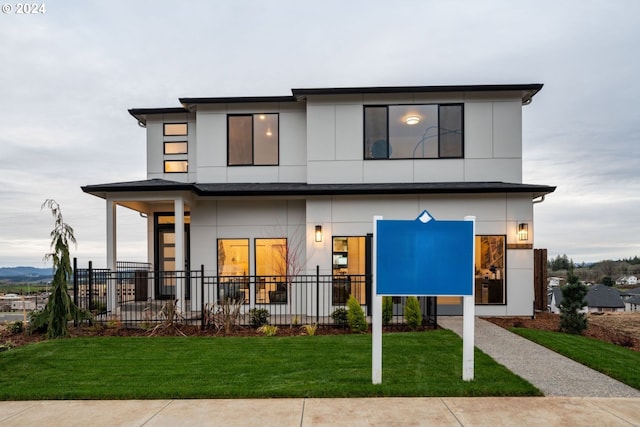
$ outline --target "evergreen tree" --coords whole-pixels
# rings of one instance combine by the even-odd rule
[[[49,299],[44,309],[33,316],[30,325],[30,331],[46,328],[48,338],[59,338],[68,336],[68,321],[77,320],[84,316],[83,312],[75,305],[68,294],[67,283],[72,274],[72,270],[69,249],[71,243],[76,244],[73,229],[64,222],[59,205],[55,200],[47,199],[41,207],[50,209],[55,219],[54,229],[50,232],[51,242],[50,248],[52,252],[45,255],[45,260],[51,259],[53,265],[54,273]]]
[[[366,332],[368,327],[365,314],[360,304],[352,294],[347,301],[348,312],[347,310],[347,319],[350,329],[354,332]]]
[[[588,291],[587,287],[579,282],[577,277],[573,271],[573,266],[571,263],[568,275],[568,283],[561,289],[563,299],[559,305],[560,311],[560,327],[561,331],[573,334],[581,334],[587,327],[587,321],[586,314],[580,310],[587,305],[585,298]]]

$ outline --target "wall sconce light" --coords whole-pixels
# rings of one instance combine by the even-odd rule
[[[323,240],[322,226],[320,225],[316,225],[315,228],[315,242],[322,242]]]
[[[517,233],[518,237],[518,240],[523,241],[527,241],[528,239],[528,224],[526,223],[521,223],[519,224],[518,225],[518,229]]]

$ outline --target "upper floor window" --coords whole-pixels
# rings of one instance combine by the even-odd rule
[[[228,165],[277,165],[279,157],[279,150],[278,114],[249,114],[245,115],[228,115]]]
[[[434,158],[463,158],[463,108],[462,104],[427,104],[417,105],[364,106],[364,159],[411,159]]]
[[[164,173],[184,173],[188,172],[188,161],[184,160],[164,160]]]
[[[165,136],[186,136],[188,131],[187,123],[164,123],[163,134]]]
[[[188,146],[187,141],[164,141],[164,154],[187,154]]]

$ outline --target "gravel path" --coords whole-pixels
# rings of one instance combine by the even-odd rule
[[[543,392],[545,396],[584,397],[640,397],[640,391],[633,388],[519,336],[485,320],[475,318],[475,346],[484,352],[516,374],[527,380]],[[462,337],[462,317],[447,317],[443,316],[438,318],[438,323],[442,328],[450,329]]]

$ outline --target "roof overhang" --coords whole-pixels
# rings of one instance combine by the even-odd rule
[[[332,88],[318,88],[292,89],[293,96],[300,100],[303,100],[312,95],[343,95],[366,94],[391,94],[414,93],[447,93],[470,92],[520,92],[523,104],[529,104],[535,94],[542,89],[543,84],[537,83],[532,84],[509,84],[487,85],[447,85],[425,86],[399,86],[377,87],[354,87]]]
[[[128,110],[129,114],[133,116],[137,120],[140,125],[146,125],[147,119],[150,116],[166,115],[179,114],[186,114],[190,111],[182,107],[169,107],[167,108],[133,108]]]
[[[377,183],[355,184],[318,184],[296,183],[184,183],[160,179],[83,186],[82,190],[86,193],[105,199],[111,194],[119,193],[166,192],[188,191],[199,197],[230,198],[265,196],[295,197],[318,196],[400,195],[435,194],[484,194],[511,193],[530,194],[532,199],[540,197],[555,191],[556,187],[552,186],[496,182],[447,182],[425,183]]]

